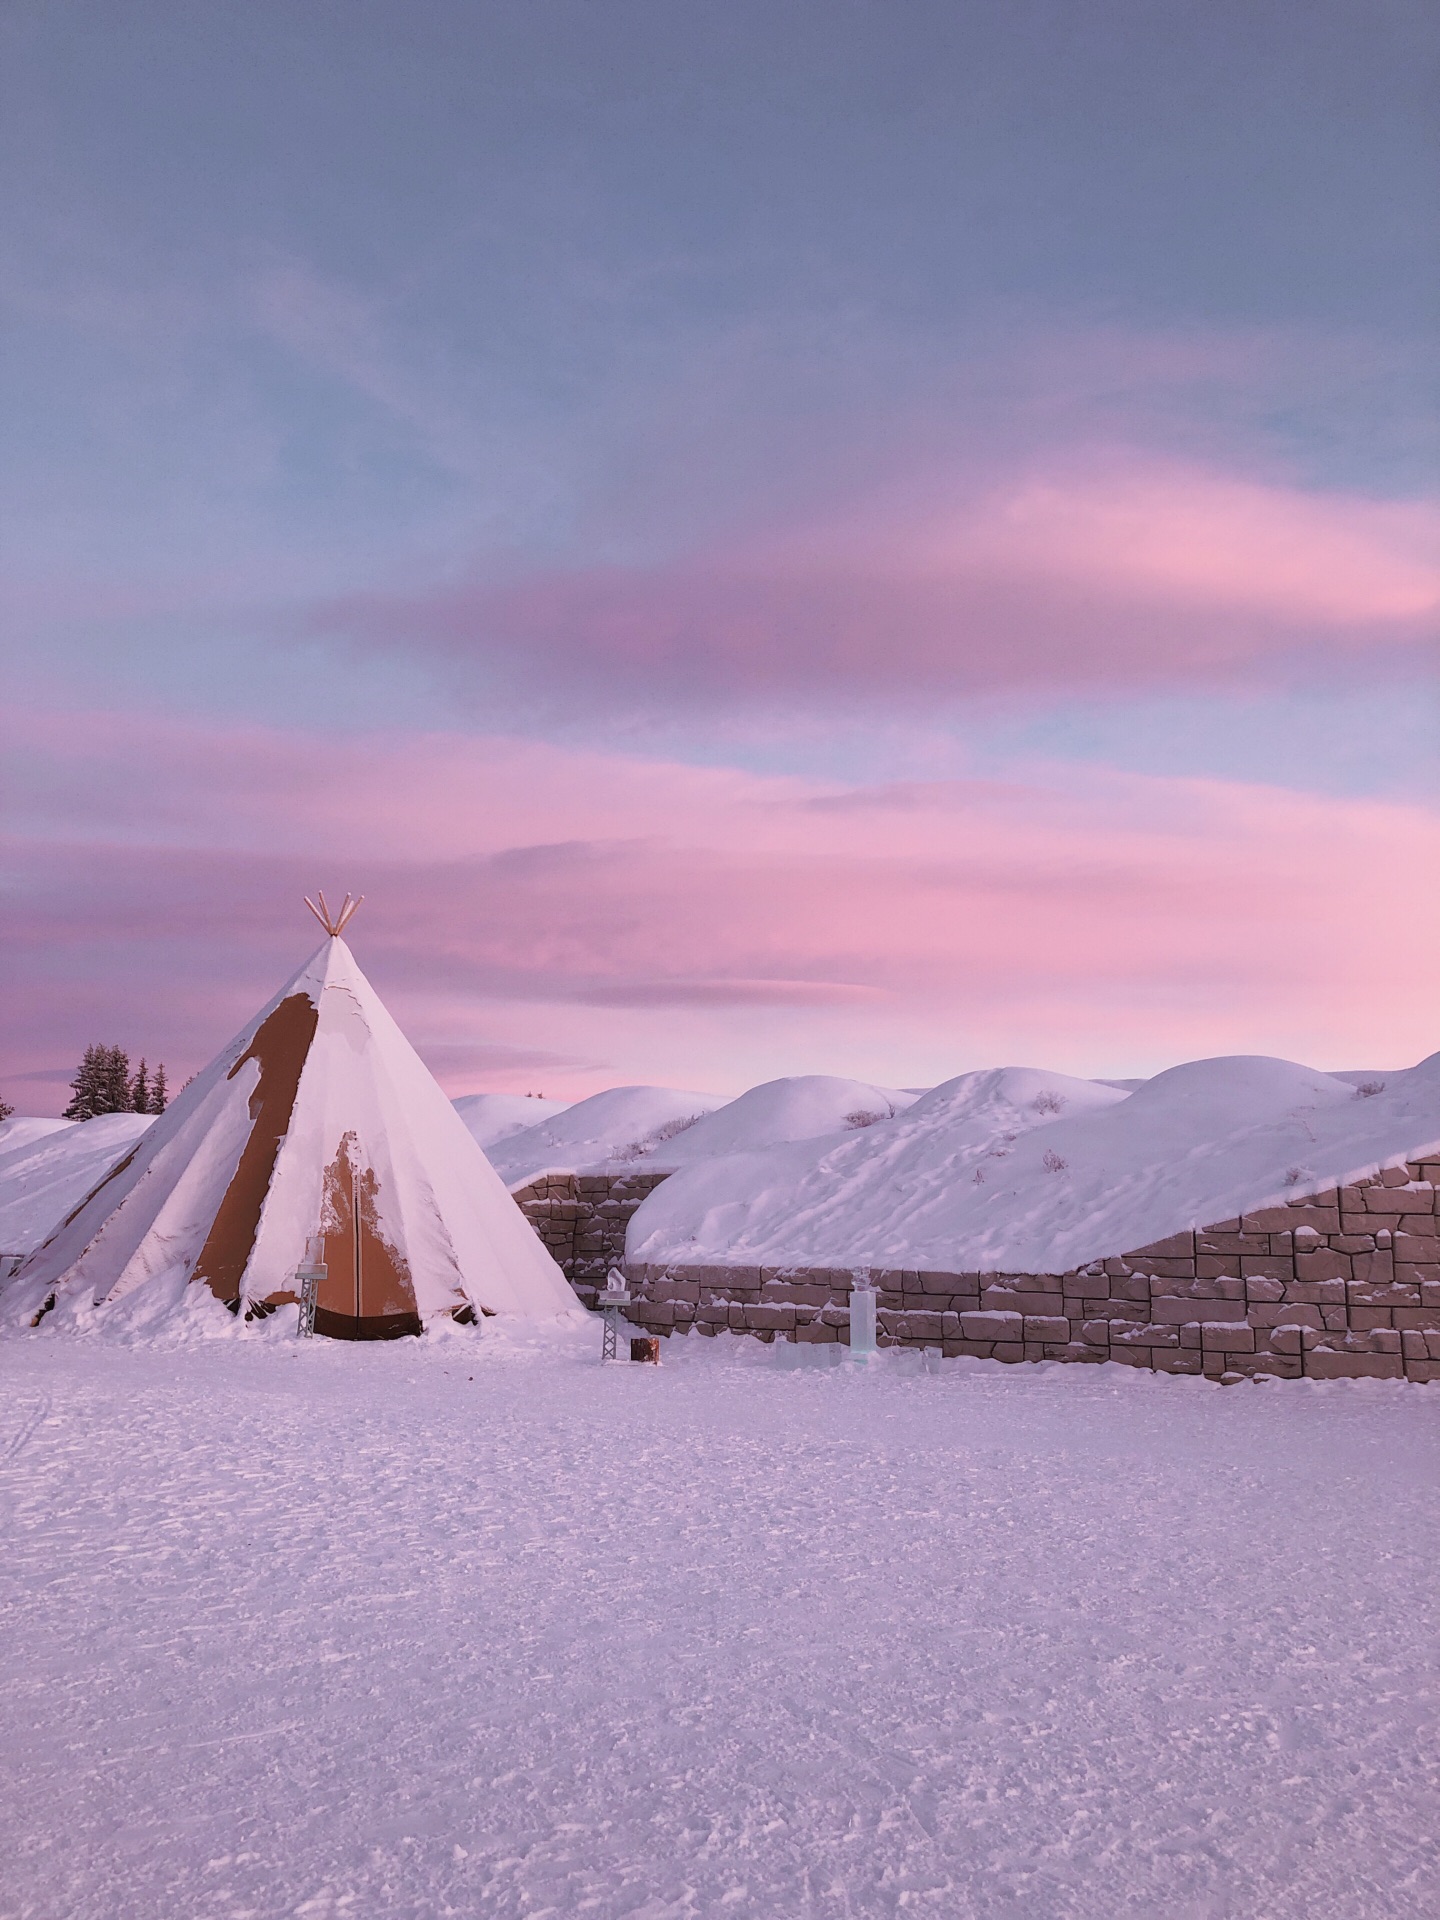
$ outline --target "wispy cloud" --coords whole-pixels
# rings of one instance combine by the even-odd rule
[[[1091,1072],[1137,1070],[1209,1051],[1281,1052],[1332,1065],[1403,1060],[1429,1049],[1427,960],[1440,936],[1440,908],[1415,881],[1440,860],[1440,821],[1418,805],[1318,798],[1259,785],[1042,769],[1005,781],[918,781],[871,790],[459,735],[326,736],[102,718],[44,726],[32,715],[33,759],[9,848],[12,984],[5,1008],[7,1068],[21,1074],[53,1069],[102,1032],[174,1063],[199,1064],[300,959],[310,938],[299,896],[318,883],[368,894],[354,943],[399,1016],[457,1092],[477,1083],[593,1087],[596,1074],[733,1088],[778,1071],[843,1070],[907,1085],[984,1062],[1028,1056]],[[1405,940],[1374,902],[1407,900]],[[1335,886],[1336,873],[1364,876],[1359,896]]]
[[[947,498],[930,478],[829,519],[658,565],[556,570],[503,585],[478,583],[396,598],[377,594],[343,599],[315,614],[316,630],[440,656],[456,668],[544,681],[563,700],[567,680],[589,701],[756,700],[796,691],[819,703],[860,693],[870,700],[972,690],[1128,688],[1241,682],[1325,657],[1403,659],[1432,639],[1440,595],[1440,513],[1435,505],[1303,490],[1174,461],[1110,452],[1034,468],[999,484],[966,484]]]

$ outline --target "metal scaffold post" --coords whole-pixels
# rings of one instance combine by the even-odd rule
[[[322,1235],[313,1235],[307,1241],[305,1261],[296,1271],[296,1279],[300,1287],[298,1338],[308,1338],[313,1336],[319,1285],[327,1278],[328,1269],[324,1261],[324,1240]]]
[[[602,1315],[603,1323],[602,1350],[602,1363],[616,1359],[619,1328],[624,1317],[623,1310],[630,1302],[624,1276],[613,1268],[608,1275],[605,1289],[597,1294],[596,1303]]]

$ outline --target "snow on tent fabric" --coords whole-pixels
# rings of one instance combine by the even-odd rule
[[[267,1007],[181,1094],[26,1262],[5,1295],[5,1320],[51,1312],[76,1324],[143,1293],[147,1305],[204,1310],[206,1301],[243,1313],[292,1302],[308,1237],[323,1233],[328,1273],[317,1303],[316,1332],[366,1340],[418,1332],[434,1316],[553,1315],[574,1308],[574,1296],[445,1095],[399,1030],[339,937],[331,937]]]

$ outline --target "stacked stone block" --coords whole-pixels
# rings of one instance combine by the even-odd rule
[[[623,1266],[626,1233],[631,1216],[646,1197],[668,1175],[658,1172],[586,1175],[556,1172],[544,1174],[513,1193],[517,1202],[585,1305],[593,1307],[595,1290],[603,1287],[611,1267]]]
[[[1440,1380],[1440,1158],[1426,1157],[1339,1189],[1312,1193],[1060,1274],[975,1273],[700,1266],[628,1266],[635,1324],[656,1332],[729,1330],[817,1343],[848,1341],[848,1292],[860,1276],[879,1290],[879,1341],[1003,1360],[1110,1361],[1179,1373]]]

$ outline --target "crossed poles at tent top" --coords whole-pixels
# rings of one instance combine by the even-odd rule
[[[305,895],[305,903],[330,937],[338,938],[363,902],[364,895],[352,898],[348,891],[338,912],[332,914],[321,890],[317,894],[318,905]]]

